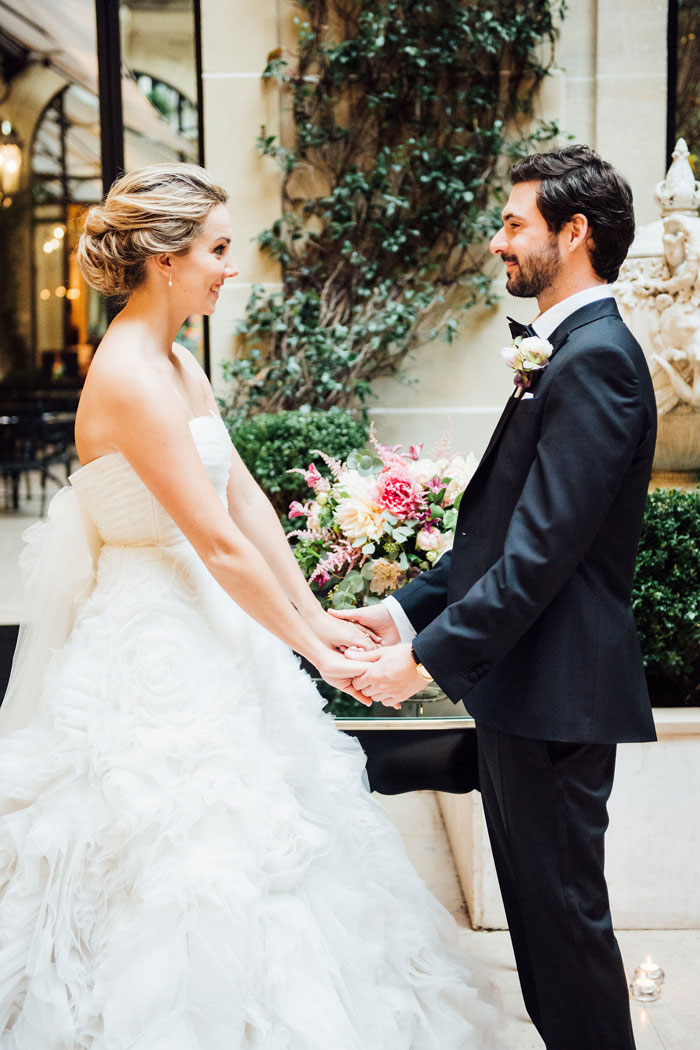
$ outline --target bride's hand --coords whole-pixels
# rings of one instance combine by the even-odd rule
[[[327,647],[324,652],[314,660],[315,665],[321,676],[327,683],[349,694],[365,706],[371,706],[372,700],[356,690],[353,685],[353,678],[360,676],[369,667],[357,659],[350,661],[333,649]]]
[[[359,648],[367,651],[376,649],[381,641],[374,631],[349,620],[338,619],[326,612],[322,612],[320,617],[314,621],[313,626],[314,631],[323,643],[330,648],[342,651],[351,647]]]

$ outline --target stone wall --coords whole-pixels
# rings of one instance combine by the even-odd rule
[[[653,187],[665,174],[666,68],[666,3],[662,0],[571,0],[555,52],[555,68],[538,97],[538,114],[560,122],[563,143],[570,136],[595,147],[625,174],[634,190],[638,222],[654,219]],[[279,214],[279,177],[273,162],[256,155],[255,142],[261,123],[276,131],[282,118],[279,92],[259,79],[270,51],[293,40],[293,9],[287,0],[241,0],[234,6],[223,0],[202,0],[206,164],[229,190],[240,276],[228,285],[212,323],[212,379],[221,388],[221,361],[233,353],[235,320],[243,315],[252,282],[274,284],[279,274],[261,255],[250,240]],[[495,267],[503,299],[495,309],[475,308],[467,315],[461,336],[454,343],[432,342],[419,349],[406,371],[418,384],[409,386],[390,380],[376,384],[377,401],[371,411],[381,439],[391,442],[424,441],[429,448],[451,423],[455,448],[481,454],[513,383],[497,352],[507,338],[506,313],[531,321],[537,311],[534,301],[514,300],[505,294],[501,269]]]

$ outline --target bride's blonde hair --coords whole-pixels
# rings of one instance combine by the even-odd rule
[[[161,253],[185,254],[201,231],[202,226],[212,208],[229,200],[226,191],[215,183],[207,171],[197,165],[182,163],[160,163],[129,172],[114,181],[103,203],[89,209],[77,250],[77,258],[80,269],[87,282],[106,296],[124,300],[144,281],[146,259]]]

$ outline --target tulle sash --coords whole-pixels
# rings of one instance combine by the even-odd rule
[[[46,671],[53,654],[64,646],[71,632],[81,605],[91,593],[94,584],[100,541],[97,529],[83,512],[73,489],[66,485],[50,501],[47,518],[32,525],[23,532],[24,547],[19,559],[25,590],[24,615],[13,660],[10,679],[0,711],[0,738],[26,726],[33,720],[41,698]]]

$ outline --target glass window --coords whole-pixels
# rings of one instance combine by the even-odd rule
[[[197,93],[194,0],[120,0],[121,46],[123,65],[129,72],[121,84],[125,134],[125,162],[127,169],[159,161],[182,161],[197,162],[199,134],[197,108]],[[191,350],[204,365],[204,321],[200,315],[187,318],[176,340]]]
[[[683,136],[693,157],[700,155],[700,63],[698,59],[700,44],[700,0],[672,0],[669,9],[669,59],[670,71],[669,98],[671,111],[669,115],[669,146],[671,150],[677,139]]]
[[[67,6],[52,0],[33,0],[30,12],[24,0],[7,0],[3,4],[0,58],[0,253],[6,272],[0,291],[0,383],[15,392],[20,387],[45,394],[70,388],[77,394],[94,349],[106,329],[106,303],[82,279],[73,260],[84,209],[102,198],[101,140],[95,0],[74,0]],[[121,0],[119,11],[121,58],[125,165],[128,170],[158,161],[197,161],[199,142],[194,0]],[[180,338],[204,361],[203,319],[192,317],[182,331]]]
[[[33,207],[33,287],[35,352],[42,385],[73,384],[86,374],[94,349],[104,334],[107,323],[105,304],[101,296],[84,281],[75,260],[75,252],[85,208],[102,197],[99,108],[97,97],[79,85],[72,84],[59,91],[46,107],[37,124],[31,151],[31,187]]]

